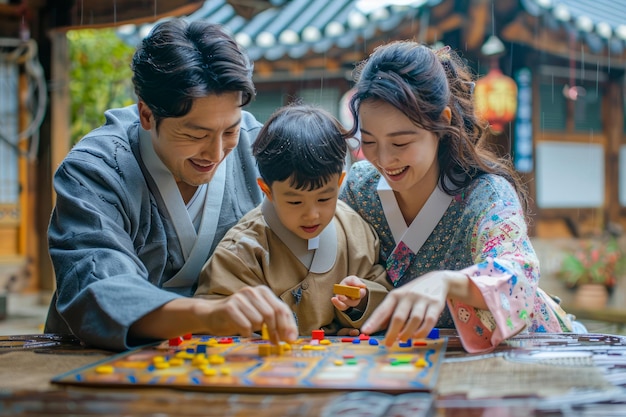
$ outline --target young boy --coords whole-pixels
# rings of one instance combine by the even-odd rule
[[[358,328],[386,295],[389,288],[384,267],[378,264],[379,240],[373,229],[354,211],[337,198],[345,174],[344,167],[347,149],[345,131],[337,120],[327,112],[314,106],[298,104],[284,107],[276,111],[263,127],[253,145],[253,152],[261,177],[257,181],[266,198],[261,204],[246,215],[224,237],[202,270],[195,295],[207,298],[226,297],[247,286],[266,285],[292,309],[296,318],[300,335],[310,335],[312,330],[321,329],[327,334],[336,334],[342,328]],[[361,287],[359,298],[349,298],[343,295],[333,296],[333,288],[336,283]]]

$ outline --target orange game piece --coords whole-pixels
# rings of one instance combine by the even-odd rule
[[[334,284],[333,290],[334,294],[338,294],[347,296],[348,297],[355,299],[359,299],[360,297],[360,287],[337,284]]]

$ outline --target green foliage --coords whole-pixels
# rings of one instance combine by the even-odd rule
[[[591,283],[603,284],[609,289],[615,286],[617,279],[626,273],[626,258],[621,248],[618,240],[614,237],[591,240],[585,240],[581,241],[579,247],[575,250],[566,254],[564,258],[558,276],[570,287],[575,287],[582,284]]]
[[[110,108],[121,107],[132,104],[135,100],[132,85],[130,63],[135,49],[122,42],[116,35],[114,29],[84,29],[71,31],[67,34],[71,64],[70,73],[71,121],[71,144],[73,145],[88,132],[104,123],[104,111]]]

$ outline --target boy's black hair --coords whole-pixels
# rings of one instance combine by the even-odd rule
[[[339,121],[327,111],[312,105],[296,103],[278,109],[265,123],[253,145],[253,151],[261,177],[270,186],[276,181],[291,179],[291,185],[298,189],[310,191],[322,187],[332,175],[340,173],[344,170],[347,147],[345,130]]]

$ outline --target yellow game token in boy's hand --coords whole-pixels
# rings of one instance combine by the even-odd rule
[[[347,296],[347,297],[355,299],[359,299],[360,297],[360,287],[346,285],[338,284],[334,284],[333,290],[334,294],[343,295]]]

